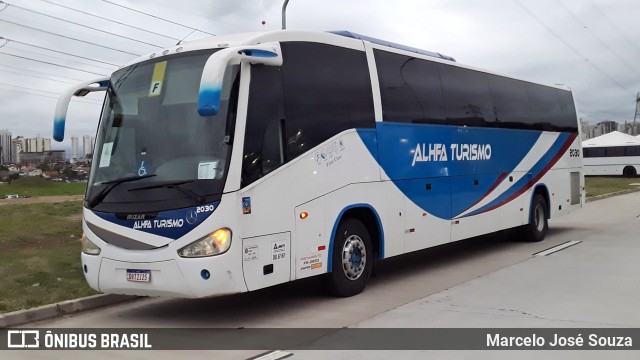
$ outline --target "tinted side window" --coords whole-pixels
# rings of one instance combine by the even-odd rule
[[[571,92],[557,89],[552,89],[556,93],[559,104],[559,114],[556,120],[556,131],[573,132],[577,132],[577,118],[573,98]]]
[[[446,118],[448,123],[454,125],[481,126],[495,126],[495,117],[487,75],[484,73],[448,65],[438,64],[440,74],[443,88]]]
[[[292,159],[342,131],[353,128],[370,128],[375,126],[375,121],[370,78],[365,52],[323,44],[300,42],[283,42],[281,46],[284,60],[282,70],[284,89],[286,117],[286,147],[288,159]]]
[[[528,83],[527,88],[530,100],[532,113],[532,128],[537,130],[554,131],[557,129],[557,119],[561,118],[562,113],[555,89],[551,89],[540,85]]]
[[[606,150],[606,156],[609,157],[617,157],[624,156],[625,154],[625,148],[621,146],[617,146],[619,147],[607,147]]]
[[[605,150],[606,148],[601,147],[598,147],[594,148],[584,148],[584,156],[585,158],[592,157],[604,157],[605,155]]]
[[[488,75],[492,96],[496,119],[496,126],[503,128],[531,129],[531,114],[529,100],[526,88],[524,82],[495,75]]]
[[[615,147],[606,147],[584,148],[583,153],[585,158],[600,157],[612,157],[635,156],[640,156],[640,146],[619,146]]]
[[[281,154],[282,150],[282,122],[285,118],[284,107],[284,101],[280,67],[259,66],[252,66],[248,109],[245,134],[242,174],[242,186],[248,185],[284,163],[284,158]]]
[[[626,156],[640,156],[640,146],[629,146],[627,147],[626,148]]]
[[[430,123],[444,123],[444,109],[440,79],[436,66],[433,62],[379,50],[374,50],[374,52],[380,85],[384,121],[399,122]]]

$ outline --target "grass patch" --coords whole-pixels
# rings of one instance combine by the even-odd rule
[[[8,312],[95,294],[87,285],[82,274],[80,258],[80,238],[82,233],[80,217],[82,206],[81,200],[71,202],[9,205],[0,206],[0,312]]]
[[[81,195],[85,193],[86,183],[82,182],[73,183],[59,182],[44,179],[40,177],[27,177],[25,176],[13,181],[9,184],[5,183],[0,184],[0,198],[4,197],[4,195],[13,194],[17,194],[23,196],[40,196],[63,195]]]
[[[589,176],[585,178],[586,197],[591,197],[626,190],[638,188],[640,186],[634,186],[629,184],[636,183],[640,183],[640,178],[611,177],[597,176]]]

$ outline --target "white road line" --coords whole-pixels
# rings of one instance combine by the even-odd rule
[[[277,351],[273,351],[258,355],[257,357],[253,357],[246,360],[278,360],[293,356],[293,353],[291,353],[279,350],[275,350]]]
[[[564,243],[548,249],[537,253],[533,254],[533,256],[546,256],[559,251],[578,244],[582,242],[583,241],[569,241]]]

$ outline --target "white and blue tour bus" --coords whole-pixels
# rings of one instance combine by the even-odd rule
[[[83,96],[94,91],[106,91],[83,211],[82,268],[90,287],[105,293],[185,297],[198,297],[245,292],[316,275],[325,275],[335,295],[350,296],[363,291],[375,261],[504,229],[519,228],[521,238],[540,242],[548,231],[547,219],[579,209],[584,201],[579,128],[571,92],[564,88],[537,84],[461,65],[451,57],[347,32],[312,32],[289,30],[215,37],[183,44],[140,58],[114,72],[111,76],[80,84],[60,96],[54,121],[54,139],[62,141],[68,104],[72,96]]]

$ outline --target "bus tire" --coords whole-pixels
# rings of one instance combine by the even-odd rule
[[[623,176],[626,177],[633,177],[637,176],[637,172],[634,166],[626,166],[623,170]]]
[[[541,194],[537,193],[534,196],[531,206],[529,223],[523,227],[523,236],[526,241],[533,242],[538,242],[544,239],[548,231],[548,209],[546,200]]]
[[[344,297],[348,297],[361,293],[364,289],[372,271],[373,259],[373,252],[370,235],[363,223],[359,220],[352,218],[348,218],[341,221],[335,235],[332,256],[332,272],[328,274],[329,286],[332,293],[337,296]]]

